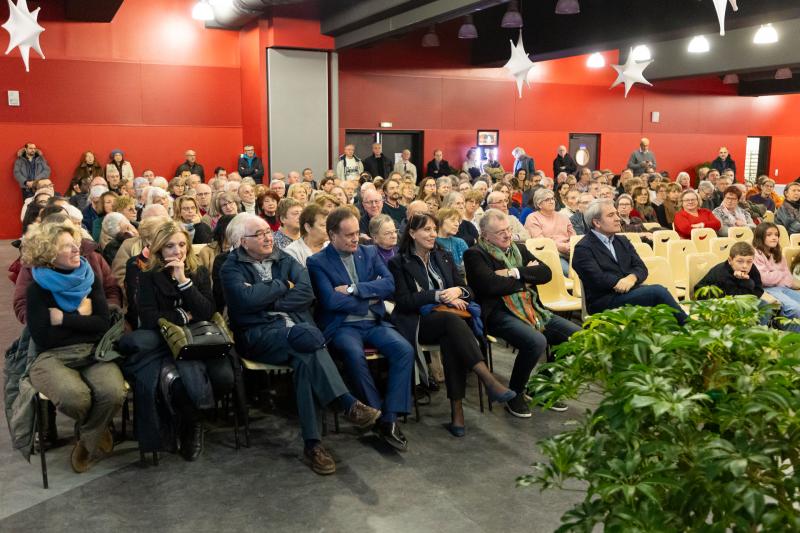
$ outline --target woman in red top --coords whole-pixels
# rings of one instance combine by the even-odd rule
[[[719,230],[721,226],[720,220],[716,218],[710,210],[699,207],[700,203],[698,194],[693,190],[686,190],[681,194],[682,209],[676,213],[673,222],[675,229],[682,239],[691,239],[691,230],[694,228],[711,228],[715,231]]]

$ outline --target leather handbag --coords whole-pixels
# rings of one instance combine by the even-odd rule
[[[233,346],[233,336],[223,318],[219,313],[214,313],[210,321],[201,321],[182,326],[173,323],[165,319],[159,319],[159,325],[162,336],[166,342],[175,360],[202,360],[223,357],[229,353]]]
[[[440,312],[445,312],[449,313],[454,314],[462,318],[469,319],[473,317],[468,311],[459,309],[442,304],[434,306],[433,311]]]

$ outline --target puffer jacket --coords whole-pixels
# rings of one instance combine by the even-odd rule
[[[37,149],[33,159],[34,163],[34,171],[32,176],[29,163],[25,155],[25,148],[21,148],[17,153],[17,157],[14,164],[13,173],[16,180],[21,188],[26,188],[25,182],[50,177],[51,170],[41,151]]]

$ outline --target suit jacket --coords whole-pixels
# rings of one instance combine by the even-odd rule
[[[627,238],[623,236],[617,235],[612,240],[617,259],[615,260],[611,253],[595,234],[592,230],[586,232],[585,236],[576,244],[572,261],[573,267],[581,279],[586,300],[587,310],[591,313],[599,312],[608,308],[613,297],[617,294],[613,289],[619,280],[630,274],[634,274],[638,278],[634,288],[642,284],[648,276],[647,268]]]
[[[535,172],[535,163],[533,158],[527,155],[524,155],[515,161],[513,173],[516,176],[518,170],[523,169],[527,171],[527,175],[528,177],[532,176]]]
[[[437,178],[451,174],[450,173],[450,167],[449,162],[445,160],[441,160],[437,169],[435,160],[432,160],[427,163],[427,165],[425,177],[430,177]]]
[[[359,245],[354,255],[354,259],[358,280],[356,284],[356,295],[346,295],[335,291],[335,287],[352,283],[344,264],[337,250],[332,246],[328,246],[308,259],[307,266],[318,303],[317,310],[317,322],[323,331],[325,338],[329,340],[338,327],[342,325],[348,315],[366,316],[369,310],[380,320],[385,317],[384,299],[392,299],[395,289],[395,282],[389,270],[379,256],[374,246]]]
[[[364,171],[369,173],[374,178],[379,176],[387,179],[393,168],[393,162],[388,158],[386,154],[382,154],[380,158],[376,158],[373,154],[363,160]]]
[[[464,254],[464,261],[466,276],[474,290],[476,302],[481,306],[484,323],[496,311],[505,308],[501,297],[522,291],[526,288],[526,284],[533,285],[543,284],[549,282],[553,276],[549,267],[542,262],[535,266],[527,266],[519,268],[521,279],[496,275],[494,271],[506,268],[505,264],[493,257],[483,249],[476,245],[467,250]],[[524,265],[532,261],[539,261],[528,250],[526,246],[518,246]]]

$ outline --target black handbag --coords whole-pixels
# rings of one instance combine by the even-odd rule
[[[233,337],[222,316],[215,312],[210,321],[201,321],[182,326],[172,323],[165,319],[159,319],[159,325],[162,336],[167,343],[172,354],[176,360],[200,360],[223,357],[228,355],[234,344]]]

